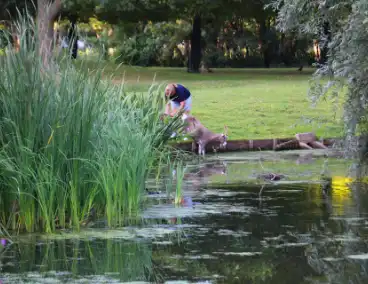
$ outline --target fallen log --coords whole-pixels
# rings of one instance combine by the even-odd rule
[[[281,138],[269,139],[247,140],[230,140],[228,141],[225,149],[216,149],[218,146],[216,143],[208,143],[206,147],[206,153],[214,152],[214,147],[217,152],[224,152],[247,151],[274,150],[290,150],[301,149],[297,143],[291,143],[288,145],[284,142],[295,141],[295,137],[292,138]],[[185,141],[181,142],[172,144],[175,148],[191,152],[192,150],[192,141]],[[333,145],[333,144],[342,139],[336,138],[320,139],[319,142],[328,147]],[[277,147],[278,145],[284,143],[284,147]],[[195,151],[198,150],[196,145]]]

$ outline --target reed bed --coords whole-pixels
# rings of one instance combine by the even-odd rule
[[[147,177],[159,168],[160,157],[170,155],[168,141],[172,131],[176,131],[181,125],[181,121],[177,118],[164,123],[159,119],[164,103],[160,85],[152,85],[146,93],[125,93],[124,83],[117,85],[108,80],[102,80],[103,65],[93,70],[89,70],[81,63],[77,70],[71,59],[61,53],[53,55],[51,67],[45,73],[38,51],[37,31],[31,17],[21,17],[17,27],[21,47],[18,53],[9,47],[0,59],[0,219],[1,228],[19,232],[23,231],[30,232],[39,231],[49,233],[59,228],[68,228],[79,229],[84,220],[92,214],[105,217],[109,227],[122,225],[125,217],[135,215],[140,207]]]

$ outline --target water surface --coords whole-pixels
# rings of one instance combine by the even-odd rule
[[[344,174],[349,166],[347,161],[316,155],[305,158],[305,153],[277,157],[270,153],[261,157],[246,155],[242,158],[214,157],[214,162],[203,164],[186,175],[185,198],[182,206],[177,207],[161,193],[149,195],[151,205],[141,214],[144,219],[140,224],[112,230],[89,228],[78,234],[64,232],[55,236],[22,235],[0,252],[0,280],[5,283],[225,283],[368,283],[368,195],[364,184],[351,184]],[[288,176],[275,182],[260,179],[256,176],[268,172],[279,172]],[[330,187],[323,191],[321,171],[332,179]]]

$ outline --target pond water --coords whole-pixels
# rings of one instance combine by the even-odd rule
[[[266,153],[262,155],[246,154],[214,157],[213,161],[202,165],[187,174],[183,205],[178,208],[165,198],[165,194],[158,192],[149,195],[150,205],[142,212],[143,220],[137,225],[111,230],[89,228],[78,234],[63,232],[52,236],[38,235],[22,235],[0,250],[0,283],[222,283],[368,283],[368,195],[364,184],[350,184],[346,177],[349,162],[331,157],[327,159],[318,152],[293,152],[281,154]],[[287,177],[278,181],[260,180],[255,176],[257,172],[283,174]],[[321,173],[330,177],[330,187],[322,186]]]

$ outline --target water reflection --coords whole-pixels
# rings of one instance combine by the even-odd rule
[[[228,170],[226,162],[213,162],[215,163],[210,163],[202,165],[198,168],[194,169],[190,172],[188,173],[184,176],[184,180],[188,183],[189,183],[191,189],[194,190],[199,190],[203,185],[208,183],[210,182],[212,177],[216,176],[220,176],[225,178],[226,182],[227,180],[227,174]]]
[[[86,276],[97,275],[103,275],[113,279],[118,279],[123,282],[136,280],[145,281],[159,281],[159,274],[155,273],[155,267],[152,261],[152,244],[144,242],[123,242],[112,239],[103,240],[99,239],[90,240],[64,240],[41,242],[35,238],[30,238],[27,243],[23,242],[13,244],[11,249],[10,249],[0,257],[2,264],[3,273],[9,273],[27,278],[29,272],[37,271],[47,277],[47,272],[56,272],[54,276],[61,280],[66,281],[71,278],[77,278],[82,279]],[[9,277],[5,278],[3,277],[2,282],[15,281]]]

